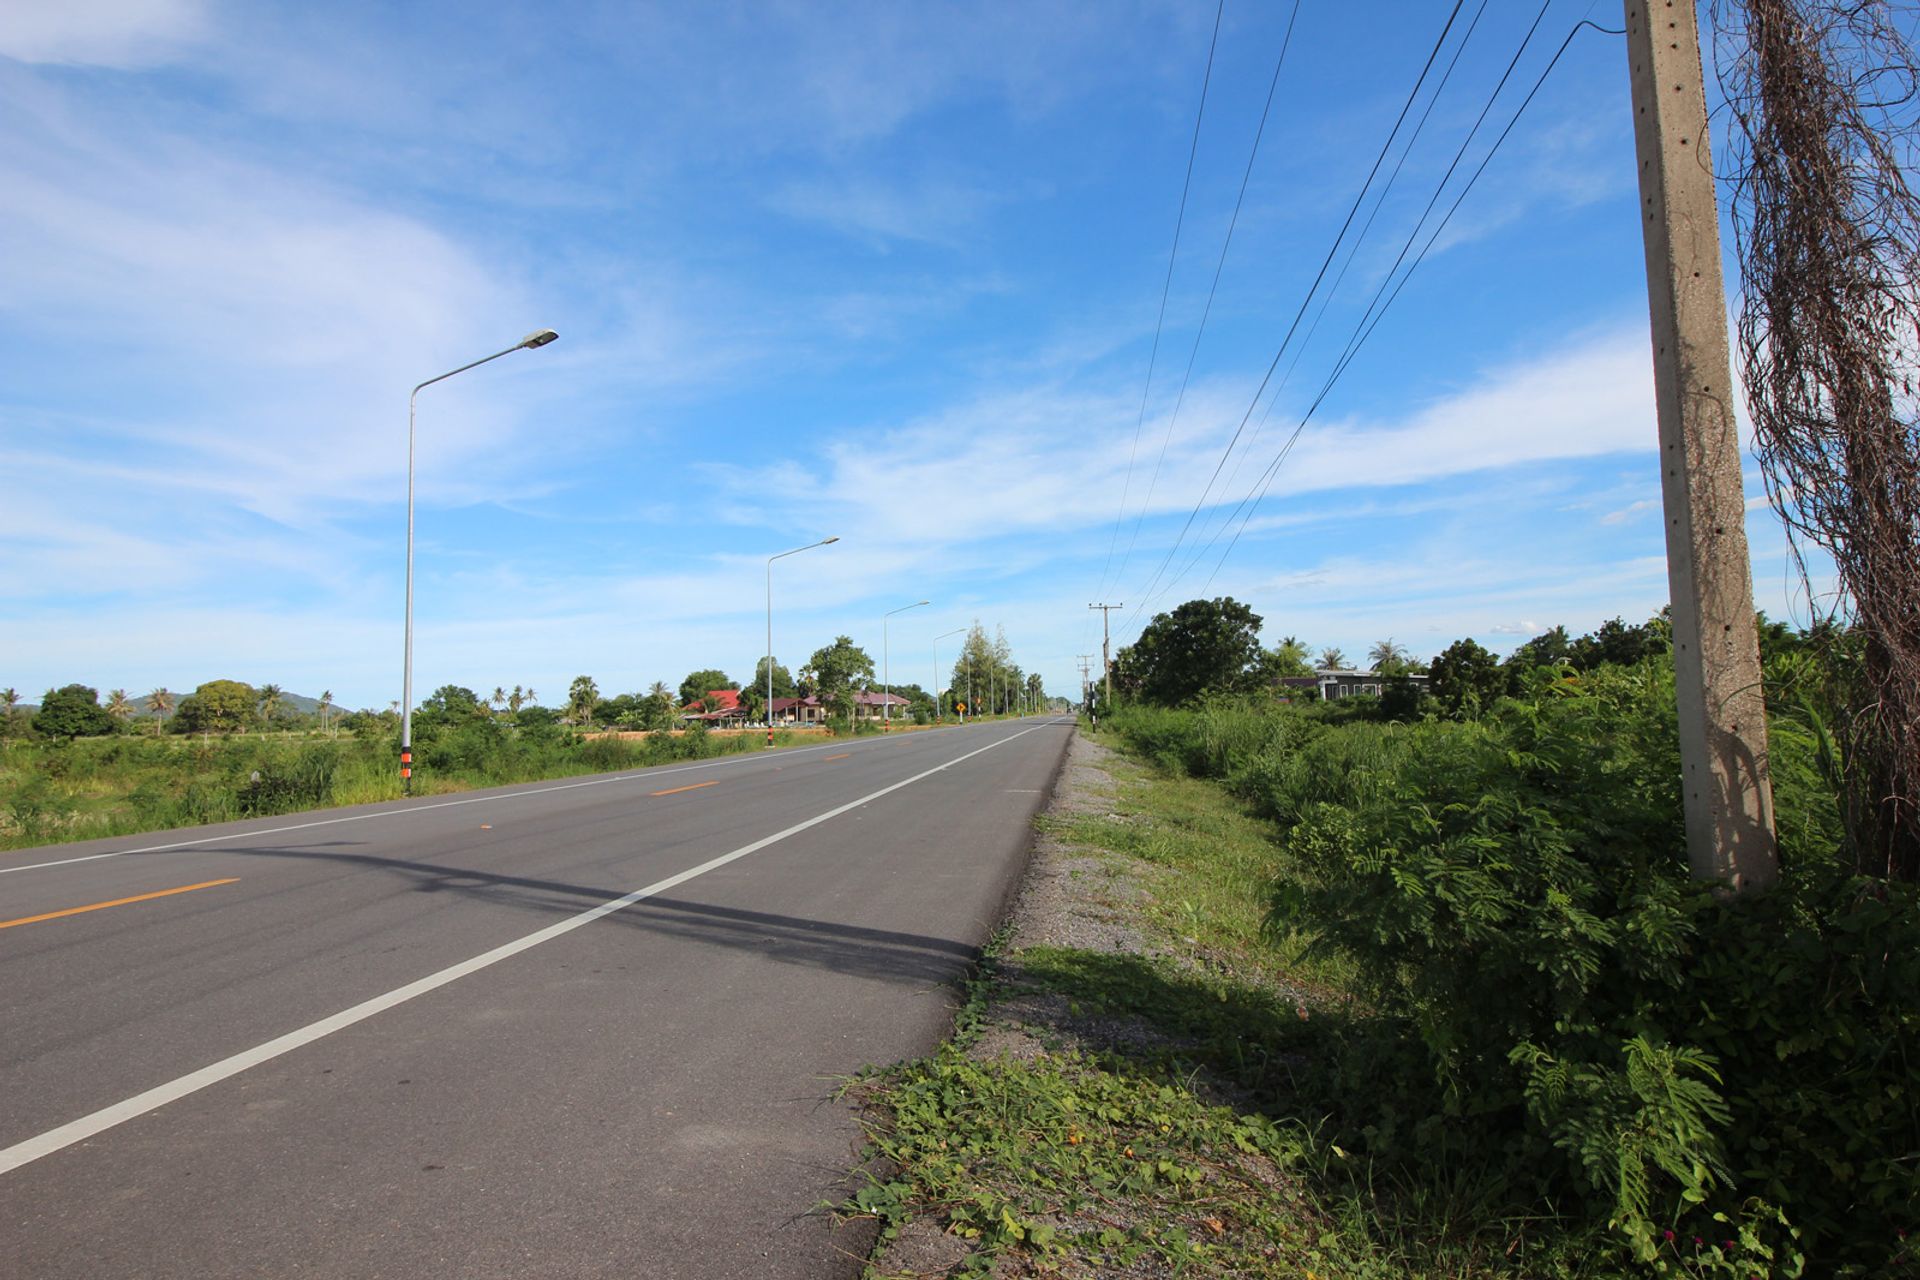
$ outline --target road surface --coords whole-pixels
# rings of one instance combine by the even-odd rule
[[[816,1206],[838,1193],[858,1136],[850,1108],[833,1099],[836,1076],[927,1051],[948,1029],[953,987],[1000,916],[1072,727],[1040,719],[844,742],[611,775],[0,854],[0,1267],[8,1276],[811,1277],[858,1274],[859,1232],[835,1231]]]

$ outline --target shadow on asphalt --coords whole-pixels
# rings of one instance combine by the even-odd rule
[[[772,960],[913,986],[948,983],[964,978],[979,949],[955,940],[720,906],[661,896],[647,899],[604,917],[605,922],[696,943],[758,953]],[[230,851],[252,857],[348,865],[386,871],[410,881],[414,892],[451,894],[561,919],[631,892],[631,888],[610,888],[459,868],[376,855],[338,851],[360,843],[344,841],[296,848],[236,847]]]

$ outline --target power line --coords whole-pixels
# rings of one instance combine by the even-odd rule
[[[1232,550],[1277,476],[1279,468],[1313,415],[1384,317],[1386,312],[1426,256],[1535,97],[1573,40],[1584,27],[1606,34],[1625,34],[1582,19],[1572,28],[1537,80],[1437,226],[1370,322],[1362,315],[1363,332],[1357,329],[1342,357],[1291,434],[1283,449],[1256,484],[1259,491],[1208,580],[1209,585]]]
[[[1541,7],[1519,46],[1458,147],[1452,160],[1438,182],[1421,214],[1409,232],[1394,262],[1382,279],[1380,286],[1370,300],[1355,328],[1354,334],[1350,334],[1334,364],[1336,371],[1322,389],[1313,404],[1316,409],[1319,403],[1331,389],[1332,381],[1336,380],[1355,351],[1355,336],[1366,326],[1388,285],[1392,284],[1398,271],[1445,190],[1452,177],[1507,84],[1509,79],[1531,43],[1553,0],[1543,0]],[[1253,485],[1219,525],[1209,533],[1205,545],[1197,551],[1152,599],[1157,599],[1163,596],[1188,575],[1193,569],[1218,543],[1221,535],[1233,525],[1234,520],[1251,501],[1255,501],[1254,492],[1259,489],[1263,479],[1271,475],[1290,453],[1293,443],[1297,440],[1300,430],[1299,425],[1283,445],[1278,456],[1255,480]],[[1356,240],[1339,277],[1324,299],[1306,341],[1310,342],[1327,310],[1334,292],[1345,275],[1346,266],[1351,264],[1360,241]],[[1262,431],[1278,402],[1279,393],[1277,389],[1274,398],[1269,401],[1267,407],[1255,429],[1255,438]],[[1290,380],[1293,370],[1297,366],[1306,346],[1304,341],[1282,382],[1282,387]],[[1445,88],[1444,78],[1433,98],[1429,102],[1427,112],[1422,118],[1422,127],[1438,100],[1440,90]],[[1247,451],[1243,451],[1240,460],[1236,461],[1233,472],[1229,476],[1229,485],[1238,472]],[[1453,61],[1457,62],[1466,40],[1471,38],[1473,28],[1470,27]],[[1374,212],[1378,213],[1386,193],[1383,189],[1382,200],[1376,202]],[[1402,155],[1402,164],[1412,145],[1412,139]],[[1209,587],[1218,570],[1217,565],[1207,582]],[[1453,68],[1450,64],[1448,76]],[[1366,235],[1364,228],[1361,239]],[[1399,170],[1396,166],[1395,177]]]
[[[1299,0],[1295,0],[1276,63],[1263,109],[1212,280],[1209,293],[1192,345],[1181,384],[1143,504],[1115,579],[1123,577],[1151,502],[1192,374],[1211,311],[1271,110],[1299,11]]]
[[[1282,358],[1364,200],[1430,73],[1453,27],[1464,0],[1455,0],[1447,20],[1398,116],[1317,272],[1243,417],[1202,494],[1142,596],[1143,601],[1148,598],[1169,565],[1210,493]]]
[[[1210,83],[1211,74],[1225,0],[1219,0],[1190,148],[1176,222],[1176,227],[1165,276],[1147,374],[1121,501],[1098,594],[1104,593],[1120,528],[1123,522],[1138,445],[1164,325],[1165,312],[1184,222],[1184,217]]]
[[[1447,68],[1410,136],[1393,171],[1375,199],[1372,209],[1358,236],[1354,238],[1332,284],[1322,295],[1320,304],[1309,327],[1282,376],[1252,432],[1246,439],[1246,445],[1234,459],[1222,491],[1230,491],[1280,398],[1314,339],[1331,305],[1394,186],[1405,164],[1452,77],[1486,10],[1488,0],[1483,0],[1448,64]],[[1209,532],[1207,545],[1208,549],[1217,543],[1220,530]],[[1174,580],[1179,581],[1191,568],[1191,562]],[[1551,0],[1547,0],[1542,9],[1542,15]],[[1170,588],[1162,588],[1161,596]]]

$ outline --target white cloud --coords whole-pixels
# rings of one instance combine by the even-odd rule
[[[1604,525],[1617,525],[1625,523],[1638,513],[1652,509],[1660,504],[1650,499],[1635,500],[1623,508],[1609,512],[1600,518],[1600,523]]]
[[[150,66],[169,61],[181,48],[203,38],[208,28],[208,6],[201,0],[0,0],[0,56],[28,63],[82,65],[124,69]]]
[[[770,202],[780,212],[878,242],[903,240],[953,246],[999,198],[983,189],[948,180],[909,183],[875,177],[842,175],[792,183],[774,194]]]

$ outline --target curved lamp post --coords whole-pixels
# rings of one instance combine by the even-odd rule
[[[934,695],[936,702],[936,720],[940,717],[942,709],[938,701],[939,667],[937,652],[939,640],[963,633],[968,629],[963,627],[937,636],[933,639]]]
[[[774,724],[771,704],[773,699],[773,658],[771,638],[771,572],[773,561],[805,551],[837,542],[840,536],[834,535],[813,543],[776,554],[767,558],[767,608],[766,612],[767,664],[766,680],[767,690],[766,720],[767,726],[767,746],[772,747],[774,739]]]
[[[413,628],[415,500],[415,428],[417,395],[423,388],[522,349],[535,349],[555,341],[559,335],[551,329],[538,329],[511,347],[424,381],[413,388],[409,402],[407,510],[405,593],[405,629],[403,675],[401,767],[404,792],[411,795],[412,756],[411,740]]]
[[[883,730],[890,730],[890,658],[887,631],[887,619],[896,614],[931,604],[929,599],[920,601],[883,614]]]

